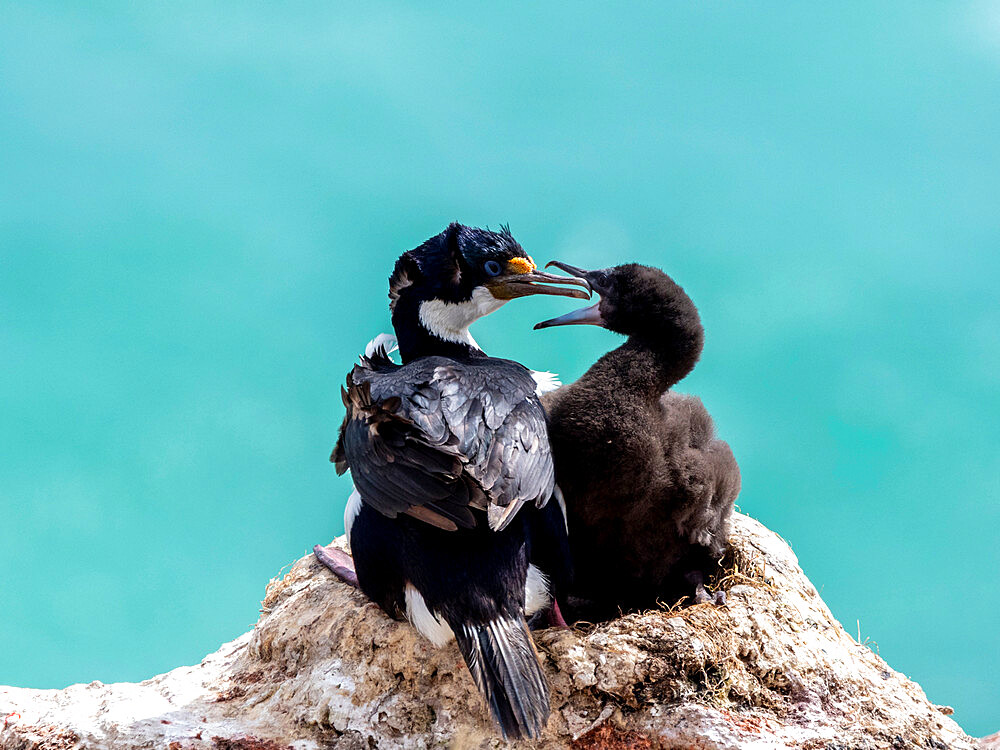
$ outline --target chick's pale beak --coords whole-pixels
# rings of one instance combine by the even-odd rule
[[[534,326],[535,330],[564,325],[577,325],[586,324],[604,326],[604,322],[600,310],[600,303],[571,312],[561,316],[538,323]],[[588,282],[588,287],[592,287],[587,278],[590,272],[558,261],[550,261],[545,267],[554,266],[580,279]]]
[[[582,299],[590,299],[590,285],[585,279],[580,278],[560,276],[539,271],[533,271],[525,273],[518,273],[508,274],[487,282],[487,286],[494,297],[498,299],[507,300],[530,295],[540,294],[564,296]],[[566,284],[578,286],[584,289],[578,289],[552,286],[548,284]]]

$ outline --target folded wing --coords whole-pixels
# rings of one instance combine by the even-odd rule
[[[473,509],[484,511],[494,531],[506,526],[526,501],[544,505],[552,493],[553,469],[544,413],[535,393],[536,384],[529,371],[513,361],[491,359],[488,367],[432,356],[399,367],[379,352],[362,359],[349,376],[343,395],[347,412],[333,456],[340,474],[350,468],[354,483],[364,502],[390,518],[403,513],[448,530],[477,525]]]

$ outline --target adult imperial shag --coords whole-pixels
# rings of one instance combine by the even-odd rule
[[[530,607],[529,557],[533,556],[530,512],[517,512],[526,504],[542,508],[553,493],[553,469],[545,418],[531,372],[516,362],[486,356],[471,337],[468,325],[514,298],[535,294],[553,294],[588,299],[590,286],[584,281],[540,272],[507,229],[496,232],[456,224],[400,257],[389,280],[392,320],[403,365],[395,365],[382,349],[363,359],[348,376],[344,399],[347,412],[332,459],[340,473],[350,469],[356,492],[348,532],[357,584],[392,617],[409,619],[419,631],[438,646],[454,639],[505,738],[539,737],[549,714],[549,693],[524,618]],[[317,555],[340,576],[350,579],[349,560],[339,559],[333,551],[317,547]],[[547,286],[554,283],[574,284],[585,289]]]

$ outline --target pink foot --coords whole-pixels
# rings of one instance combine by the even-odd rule
[[[551,627],[561,627],[559,628],[569,629],[569,626],[565,620],[560,610],[557,600],[553,598],[552,608],[549,611],[549,622]]]
[[[358,580],[351,555],[333,546],[325,547],[316,544],[313,549],[314,554],[319,561],[343,581],[355,587],[359,587]]]
[[[706,589],[703,584],[699,583],[696,588],[695,599],[695,603],[700,604],[713,604],[717,606],[724,606],[727,601],[725,592],[721,590],[717,591],[712,596]]]

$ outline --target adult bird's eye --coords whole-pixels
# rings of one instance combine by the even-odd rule
[[[489,260],[485,262],[483,267],[485,272],[490,276],[498,276],[501,272],[501,266],[497,261],[493,260]]]

